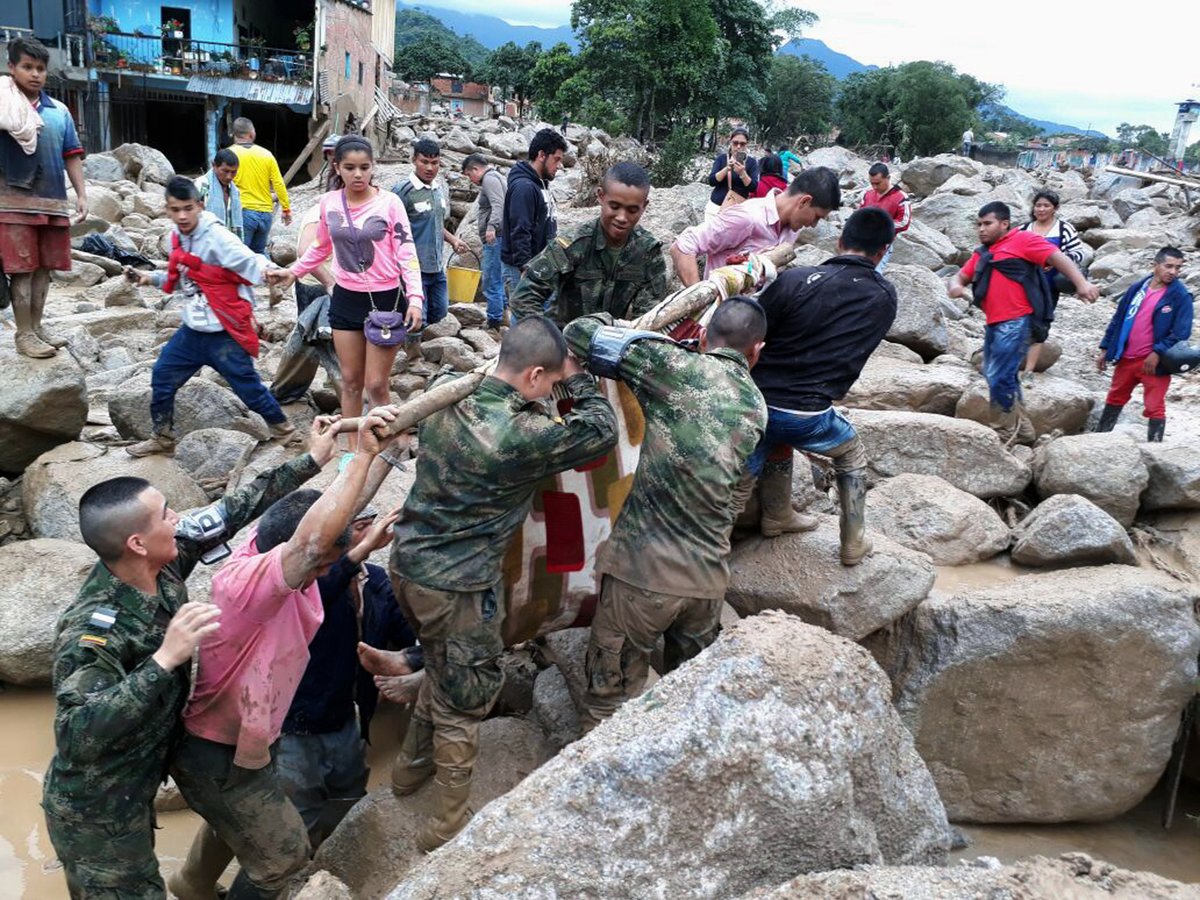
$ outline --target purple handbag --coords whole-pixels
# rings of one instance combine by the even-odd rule
[[[368,292],[371,308],[363,326],[364,336],[369,343],[383,347],[393,347],[404,343],[407,333],[403,314],[398,311],[399,302],[402,291],[398,291],[392,311],[376,309],[373,292]],[[354,227],[346,198],[346,193],[343,188],[341,197],[346,223],[358,262],[360,272],[365,272],[367,267],[366,257],[362,250],[359,233]]]

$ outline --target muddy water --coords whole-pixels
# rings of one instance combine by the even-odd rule
[[[54,705],[50,691],[8,688],[0,692],[0,900],[63,900],[66,896],[65,882],[47,835],[40,808],[41,780],[53,750],[52,724]],[[164,878],[175,871],[184,859],[200,818],[185,810],[158,814],[157,850]],[[373,744],[368,752],[372,788],[388,779],[390,762],[398,746],[399,709],[384,703],[372,725]]]

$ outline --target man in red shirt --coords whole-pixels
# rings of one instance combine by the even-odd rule
[[[992,414],[990,424],[1006,442],[1032,443],[1037,435],[1021,407],[1021,392],[1018,377],[1029,343],[1031,319],[1045,319],[1049,306],[1042,270],[1047,266],[1055,268],[1071,281],[1079,298],[1090,303],[1099,296],[1099,289],[1087,281],[1077,266],[1050,242],[1030,231],[1011,230],[1011,214],[1008,205],[998,201],[986,204],[979,210],[977,226],[981,244],[965,265],[950,281],[947,292],[951,298],[963,298],[967,285],[972,286],[973,302],[984,311],[986,319],[984,347],[984,375],[989,385]]]
[[[893,221],[896,236],[908,229],[911,223],[911,206],[907,196],[898,186],[893,186],[890,180],[890,171],[886,164],[880,162],[871,166],[868,173],[871,187],[864,195],[861,208],[877,206],[885,210]],[[887,266],[895,242],[889,244],[883,258],[877,266],[876,271],[882,274]]]

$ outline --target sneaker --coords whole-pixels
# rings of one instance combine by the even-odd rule
[[[1024,389],[1033,389],[1035,382],[1035,373],[1031,371],[1024,371],[1021,377],[1021,384]]]
[[[279,440],[282,445],[286,446],[300,439],[301,435],[294,425],[288,420],[278,423],[270,424],[271,439],[275,440]]]
[[[151,438],[128,446],[124,449],[131,457],[139,458],[157,454],[171,455],[175,452],[175,442],[173,438],[167,435],[156,435]]]

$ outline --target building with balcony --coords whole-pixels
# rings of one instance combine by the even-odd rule
[[[285,169],[305,150],[318,130],[341,132],[350,123],[367,124],[390,88],[396,0],[174,0],[172,5],[145,0],[85,0],[48,0],[49,12],[23,0],[0,0],[0,38],[8,17],[60,51],[52,61],[51,91],[71,107],[88,151],[106,150],[131,140],[160,149],[180,172],[204,169],[217,148],[229,144],[233,118],[245,115],[255,121],[259,142],[273,151]]]
[[[466,81],[459,75],[441,74],[431,79],[430,85],[435,101],[443,103],[452,115],[459,114],[485,118],[493,116],[490,85]]]

